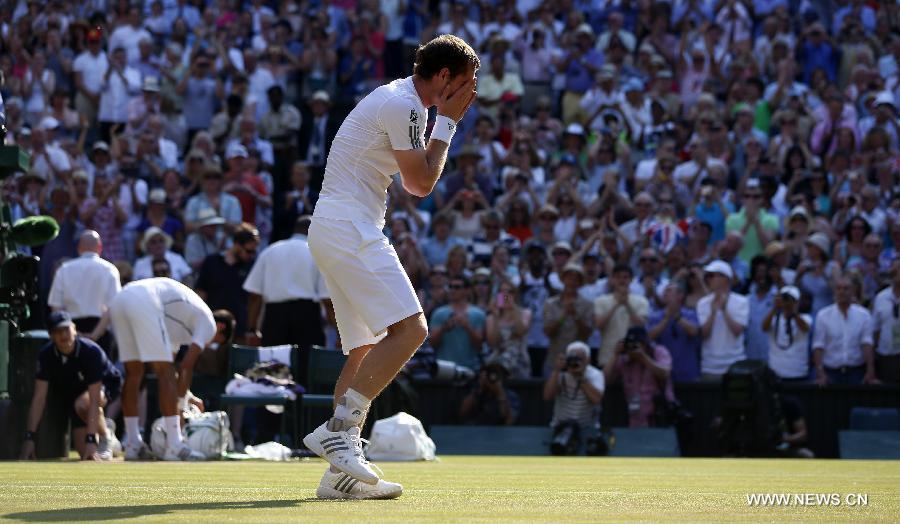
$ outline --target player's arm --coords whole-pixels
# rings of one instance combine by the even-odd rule
[[[382,115],[382,120],[386,125],[393,149],[393,153],[400,171],[402,184],[407,191],[416,196],[424,197],[431,193],[445,166],[450,137],[455,130],[456,123],[461,120],[476,97],[475,80],[471,79],[453,93],[448,93],[446,88],[439,96],[436,104],[438,115],[432,135],[425,150],[413,146],[415,141],[406,128],[407,123],[397,116],[405,116],[409,113],[388,109],[391,114]],[[445,131],[437,126],[449,126]],[[443,141],[440,137],[449,137]]]

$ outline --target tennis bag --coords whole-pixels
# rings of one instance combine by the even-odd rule
[[[229,428],[230,424],[227,413],[223,411],[193,413],[186,417],[184,426],[182,430],[185,442],[192,450],[202,453],[209,460],[221,459],[229,448],[233,448],[233,438]],[[165,425],[162,416],[151,425],[150,447],[155,456],[162,459],[167,446],[167,438]]]
[[[373,427],[369,444],[366,450],[366,455],[371,460],[396,461],[434,460],[436,447],[433,441],[426,433],[420,421],[416,418],[404,412],[400,412],[390,417],[376,421]]]

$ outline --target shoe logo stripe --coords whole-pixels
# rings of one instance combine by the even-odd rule
[[[323,439],[319,442],[322,444],[328,443],[329,442],[342,440],[342,438],[340,437],[330,437],[328,438]]]
[[[349,450],[349,448],[344,446],[345,447],[339,447],[326,450],[326,454],[328,454],[332,453],[336,451],[345,451]]]
[[[345,475],[340,481],[336,484],[335,489],[343,492],[346,485],[349,484],[351,477]]]
[[[352,479],[352,481],[348,483],[345,487],[344,492],[350,494],[352,490],[356,485],[359,481],[355,479]]]

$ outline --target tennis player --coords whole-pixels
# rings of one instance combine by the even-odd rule
[[[396,252],[384,234],[387,190],[399,170],[402,186],[412,194],[423,197],[431,193],[445,166],[448,148],[458,124],[476,97],[476,73],[481,64],[475,51],[460,38],[444,34],[419,47],[413,75],[375,89],[355,107],[340,126],[328,156],[322,189],[308,234],[310,251],[324,276],[331,295],[344,352],[349,356],[335,386],[335,415],[303,439],[306,446],[331,464],[316,493],[321,498],[396,498],[402,493],[402,486],[382,480],[362,454],[360,430],[371,402],[392,380],[427,337],[427,324],[421,305]],[[429,140],[425,141],[428,108],[436,105],[437,115]]]

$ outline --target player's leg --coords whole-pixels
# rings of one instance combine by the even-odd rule
[[[125,424],[125,440],[124,444],[126,460],[152,459],[152,453],[143,441],[139,419],[139,400],[141,393],[141,385],[144,373],[144,364],[141,360],[137,340],[132,323],[133,319],[140,319],[140,312],[133,313],[132,309],[141,301],[132,299],[133,292],[125,290],[115,297],[109,307],[110,320],[117,344],[120,359],[123,363],[125,373],[122,390],[121,407]]]
[[[342,472],[333,465],[329,465],[329,469],[324,473],[316,493],[318,498],[327,499],[391,499],[399,497],[403,491],[402,485],[381,479],[374,485],[362,482]],[[336,384],[334,395],[336,408],[338,400],[346,393],[350,383],[360,370],[360,366],[365,356],[375,346],[370,344],[355,348],[349,352],[347,359]],[[366,414],[365,412],[357,427],[361,429],[365,422]]]
[[[358,365],[365,369],[365,373],[356,373],[350,382],[348,390],[352,389],[369,399],[375,398],[395,377],[424,341],[427,336],[427,324],[423,313],[417,313],[390,326],[385,337],[371,348]]]
[[[206,457],[191,450],[184,441],[180,424],[180,414],[178,413],[177,382],[174,364],[170,361],[153,361],[150,362],[158,381],[159,408],[163,419],[166,435],[167,445],[163,459],[175,461],[182,460],[201,460]]]
[[[303,439],[307,447],[353,478],[343,482],[361,481],[377,487],[380,479],[363,455],[359,439],[360,427],[371,401],[392,379],[425,338],[427,331],[417,298],[396,253],[375,225],[338,221],[314,221],[310,229],[310,250],[326,280],[345,353],[352,355],[356,349],[371,346],[366,355],[354,357],[343,375],[339,392],[349,385],[343,395],[336,395],[335,416]],[[372,354],[380,348],[381,359],[372,360]],[[354,389],[355,384],[361,387],[364,393]]]

